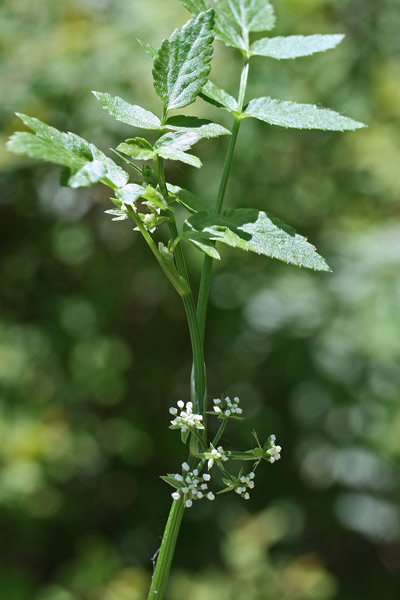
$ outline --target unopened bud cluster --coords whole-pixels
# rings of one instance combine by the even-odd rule
[[[270,446],[271,446],[269,450],[267,450],[266,454],[270,456],[269,461],[272,464],[277,461],[281,459],[281,454],[280,454],[282,450],[281,446],[275,444],[276,439],[276,435],[271,435],[269,439],[270,439]]]
[[[171,422],[170,429],[180,429],[184,433],[190,430],[197,429],[204,429],[203,420],[203,416],[199,414],[193,413],[193,406],[192,402],[187,402],[185,407],[185,403],[181,400],[177,402],[178,408],[171,407],[169,410],[170,414],[176,416]]]
[[[255,485],[254,480],[256,473],[252,472],[247,476],[242,475],[239,479],[240,485],[235,486],[235,492],[240,495],[246,500],[250,499],[250,495],[247,490],[249,489],[253,489]]]
[[[239,406],[239,397],[235,397],[232,402],[228,396],[223,400],[218,398],[213,400],[213,412],[219,416],[219,418],[227,418],[241,415],[243,411]]]
[[[173,492],[171,495],[174,500],[180,500],[182,497],[186,508],[190,508],[195,500],[206,498],[211,501],[215,499],[214,494],[208,490],[208,485],[206,482],[210,481],[211,477],[208,473],[200,476],[198,470],[194,469],[191,473],[188,463],[182,463],[182,474],[176,474],[173,476],[176,482],[177,491]]]

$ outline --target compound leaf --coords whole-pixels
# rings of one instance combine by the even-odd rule
[[[328,130],[335,131],[355,130],[364,127],[364,124],[343,116],[329,109],[321,108],[315,105],[307,104],[300,104],[288,101],[283,101],[266,97],[251,100],[245,110],[244,116],[250,116],[256,118],[272,125],[276,125],[288,128]]]
[[[308,56],[318,52],[322,52],[336,47],[345,37],[343,34],[323,35],[316,34],[307,36],[297,35],[286,37],[263,38],[256,41],[250,47],[251,54],[279,59],[291,59]]]
[[[103,93],[94,91],[93,93],[105,110],[117,120],[128,125],[144,129],[156,130],[161,128],[161,124],[157,116],[137,105],[133,105],[118,97],[114,97],[107,93]]]
[[[201,213],[194,215],[185,221],[184,236],[196,242],[200,233],[209,240],[218,241],[230,246],[253,252],[297,266],[312,269],[318,271],[330,271],[329,267],[313,246],[303,237],[296,233],[294,229],[287,225],[283,221],[256,209],[235,209],[227,212],[223,215]]]
[[[238,110],[237,101],[230,95],[224,90],[220,88],[216,85],[210,81],[207,81],[201,92],[200,97],[206,101],[220,108],[224,108],[230,112],[235,112]]]
[[[175,30],[168,40],[164,40],[154,61],[153,71],[154,87],[166,109],[180,108],[193,103],[205,84],[210,70],[210,64],[213,52],[212,44],[214,37],[213,29],[214,23],[214,10],[207,10],[188,22],[181,30]]]

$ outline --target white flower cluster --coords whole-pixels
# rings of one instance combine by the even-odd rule
[[[193,406],[192,402],[186,402],[186,408],[184,402],[181,400],[176,403],[179,409],[180,409],[180,413],[178,414],[178,408],[171,407],[169,410],[170,414],[176,416],[171,422],[171,429],[181,429],[182,432],[184,432],[195,429],[205,429],[202,423],[203,417],[202,415],[193,413]]]
[[[253,481],[255,477],[255,473],[251,472],[248,476],[244,476],[244,475],[240,477],[240,483],[242,484],[235,487],[235,492],[240,495],[246,500],[250,499],[250,495],[247,490],[248,489],[253,489],[255,485],[254,481]]]
[[[218,414],[217,416],[230,418],[229,417],[237,415],[241,415],[243,411],[239,406],[240,401],[238,397],[235,397],[232,402],[229,397],[225,397],[224,401],[218,398],[213,400],[214,407],[214,412]]]
[[[271,435],[270,438],[271,448],[265,453],[270,456],[269,462],[272,464],[277,461],[280,460],[282,448],[278,445],[275,445],[276,437],[275,435]]]
[[[208,474],[204,474],[203,476],[199,476],[199,472],[195,468],[192,473],[189,466],[186,462],[182,464],[182,474],[175,474],[174,478],[179,486],[178,490],[172,493],[171,495],[174,500],[178,500],[183,497],[186,509],[192,506],[194,500],[200,499],[204,497],[211,501],[215,499],[214,494],[208,490],[208,485],[206,482],[210,482],[211,476]]]
[[[222,446],[220,446],[216,448],[212,448],[210,452],[205,454],[205,457],[209,459],[207,464],[209,470],[214,465],[214,461],[218,460],[227,461],[228,459]]]

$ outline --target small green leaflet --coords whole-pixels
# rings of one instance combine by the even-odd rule
[[[93,93],[99,102],[102,104],[103,108],[117,120],[125,124],[144,129],[157,130],[161,128],[161,123],[157,116],[137,105],[133,105],[118,97],[114,97],[107,93],[104,93],[93,91]]]
[[[364,124],[343,116],[329,109],[321,108],[315,105],[307,104],[302,104],[265,97],[251,100],[245,110],[244,117],[250,116],[256,118],[272,125],[276,125],[288,128],[328,130],[335,131],[343,131],[347,130],[352,131],[364,127]]]
[[[182,484],[176,480],[175,475],[171,474],[170,474],[166,476],[160,476],[161,479],[168,484],[174,488],[179,489],[180,489]]]
[[[73,188],[82,187],[88,187],[98,182],[107,175],[107,168],[103,161],[94,160],[94,161],[86,163],[83,167],[68,179],[68,185]]]
[[[130,183],[115,192],[116,197],[122,204],[131,206],[133,207],[139,198],[143,198],[145,202],[144,203],[155,209],[159,208],[163,210],[168,208],[168,204],[160,192],[156,189],[149,185],[145,186],[133,183]]]
[[[225,14],[235,22],[241,28],[243,32],[261,32],[271,30],[275,25],[276,20],[273,5],[267,0],[217,0]]]
[[[145,204],[155,210],[160,209],[164,210],[168,208],[168,204],[161,193],[155,188],[149,185],[143,194],[143,198],[145,199]]]
[[[231,133],[229,130],[222,126],[205,119],[202,119],[192,116],[177,115],[169,118],[166,123],[165,128],[174,131],[189,131],[196,132],[201,138],[208,139],[215,138],[224,135],[230,135]]]
[[[118,188],[122,187],[126,184],[129,179],[129,177],[127,173],[110,158],[108,157],[100,150],[93,144],[90,144],[90,148],[92,153],[93,159],[101,161],[106,165],[107,169],[107,173],[106,177]]]
[[[190,131],[168,133],[159,138],[154,146],[155,152],[160,156],[166,159],[177,160],[198,168],[202,166],[201,160],[197,157],[186,153],[185,151],[189,149],[202,138],[196,131],[188,130]]]
[[[128,156],[137,160],[151,160],[155,155],[153,148],[149,142],[143,138],[136,137],[138,138],[131,138],[120,144],[119,145],[116,150]]]
[[[185,234],[183,239],[186,239],[193,245],[212,258],[218,260],[222,259],[218,251],[215,246],[215,242],[214,242],[207,238],[207,234],[194,232],[192,232],[187,237]]]
[[[237,101],[224,90],[220,88],[209,80],[203,88],[200,97],[206,101],[221,108],[224,108],[230,112],[234,113],[238,110]]]
[[[245,42],[243,40],[229,20],[221,14],[216,13],[214,29],[215,33],[217,39],[225,44],[225,45],[237,48],[241,50],[246,50]],[[207,10],[209,7],[204,0],[181,0],[181,4],[191,13],[196,16],[202,12]],[[213,8],[217,8],[216,2],[213,2]]]
[[[215,28],[216,38],[223,43],[228,46],[236,48],[240,50],[246,51],[246,45],[243,39],[237,32],[233,25],[223,15],[217,14],[216,19]]]
[[[138,199],[146,192],[146,188],[137,184],[132,183],[125,185],[122,189],[117,190],[115,194],[118,199],[122,201],[123,204],[133,206]]]
[[[66,184],[72,187],[90,186],[106,177],[114,187],[123,187],[128,182],[128,174],[95,146],[75,134],[61,132],[37,119],[26,115],[18,114],[24,123],[36,133],[17,132],[10,139],[8,143],[8,149],[13,152],[49,161],[67,167],[70,171],[66,179],[64,178]]]
[[[199,198],[189,191],[173,185],[167,183],[167,188],[169,193],[176,198],[178,202],[184,206],[188,210],[193,213],[202,212],[207,212],[211,209],[207,202]]]
[[[206,3],[205,0],[181,0],[181,4],[190,12],[194,15],[196,15],[196,16],[202,12],[204,12],[209,8]]]
[[[168,133],[159,138],[154,145],[154,148],[157,152],[160,148],[167,147],[170,149],[174,149],[184,151],[189,150],[191,147],[202,139],[202,136],[195,130],[189,129],[191,130],[185,131]]]
[[[283,221],[256,209],[235,209],[227,212],[223,215],[200,213],[193,216],[186,220],[184,233],[185,237],[196,242],[200,233],[207,236],[209,240],[218,241],[228,245],[276,259],[299,267],[303,267],[319,271],[330,271],[329,267],[313,246],[303,237],[296,233],[294,229],[287,225]]]
[[[167,110],[186,106],[194,102],[207,80],[210,70],[210,64],[213,52],[212,44],[214,37],[213,29],[214,23],[214,10],[209,10],[199,14],[195,19],[191,19],[181,30],[175,30],[168,40],[164,40],[154,61],[153,71],[154,87]]]
[[[90,145],[86,140],[74,134],[62,132],[44,123],[38,119],[24,114],[17,113],[17,115],[28,127],[34,131],[36,135],[24,132],[17,132],[10,139],[7,146],[9,151],[19,154],[26,154],[31,157],[45,160],[77,170],[84,166],[87,161],[93,160]]]
[[[113,221],[118,221],[127,220],[129,217],[127,213],[123,210],[119,209],[109,209],[103,212],[110,215],[114,218],[110,219]]]
[[[157,154],[161,157],[165,159],[170,160],[179,161],[189,165],[197,168],[201,168],[202,164],[201,160],[197,157],[182,151],[173,148],[165,147],[161,147],[157,149]]]
[[[138,38],[137,39],[137,40],[139,44],[151,58],[155,58],[157,54],[157,50],[152,46],[148,43],[143,41]]]
[[[318,52],[323,52],[327,50],[335,48],[345,37],[343,34],[325,35],[316,34],[307,36],[297,35],[286,37],[263,38],[256,41],[252,44],[250,50],[251,54],[279,59],[291,59],[308,56]]]

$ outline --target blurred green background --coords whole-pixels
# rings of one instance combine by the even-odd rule
[[[277,35],[345,32],[347,38],[337,51],[285,63],[254,58],[248,97],[265,95],[325,105],[369,124],[368,129],[346,134],[288,131],[248,120],[242,128],[227,199],[231,206],[263,207],[292,224],[321,249],[335,271],[332,275],[307,272],[261,258],[223,249],[223,263],[215,264],[206,345],[210,395],[238,394],[248,419],[244,426],[230,428],[228,446],[250,447],[253,426],[262,438],[274,431],[284,449],[282,462],[261,468],[251,502],[244,503],[235,495],[225,495],[213,503],[197,503],[185,515],[169,589],[169,600],[394,600],[400,598],[400,219],[399,206],[400,184],[400,8],[398,0],[283,0],[277,4]],[[168,407],[187,397],[191,359],[183,307],[129,222],[112,223],[103,213],[108,206],[107,192],[100,187],[75,191],[59,187],[59,168],[6,154],[3,142],[20,125],[13,112],[30,113],[61,129],[75,131],[105,150],[133,132],[106,115],[89,91],[106,91],[161,112],[151,81],[151,62],[136,42],[137,37],[156,45],[189,17],[177,0],[3,0],[0,5],[0,249],[0,597],[9,600],[142,600],[170,503],[170,490],[157,476],[175,469],[185,456],[177,435],[169,430]],[[203,170],[169,166],[168,178],[210,200],[215,197],[227,139],[202,143]],[[240,55],[217,44],[212,79],[235,94],[240,68]],[[200,101],[188,111],[230,125],[230,118]],[[203,257],[188,248],[190,269],[197,281]]]

